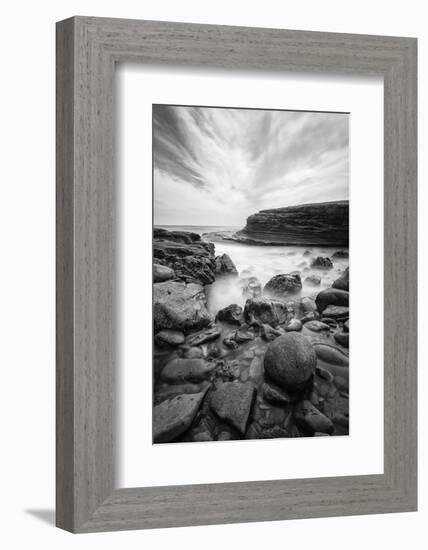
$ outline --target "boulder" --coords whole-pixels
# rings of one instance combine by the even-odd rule
[[[212,341],[216,339],[220,336],[220,331],[215,327],[195,333],[188,336],[186,340],[186,344],[192,346],[199,346],[205,343]]]
[[[222,255],[215,258],[215,272],[217,276],[230,275],[237,276],[238,274],[237,268],[231,259],[226,253]]]
[[[295,318],[293,319],[291,319],[287,325],[285,327],[286,332],[290,332],[303,330],[302,329],[302,322],[299,320]]]
[[[175,278],[175,274],[174,270],[166,266],[158,264],[154,263],[156,264],[153,264],[153,281],[154,283],[167,281]]]
[[[253,340],[255,337],[255,333],[250,330],[248,326],[244,324],[235,332],[233,338],[236,342],[241,343],[247,342]]]
[[[242,383],[238,382],[224,382],[217,390],[212,393],[211,402],[211,408],[217,414],[219,418],[229,423],[239,431],[241,435],[245,434],[246,429],[252,406],[254,402],[256,394],[256,389],[251,382]]]
[[[301,278],[299,273],[292,273],[288,274],[280,274],[276,275],[270,279],[264,288],[264,292],[272,296],[279,297],[284,297],[288,295],[292,295],[296,294],[300,292],[302,288]]]
[[[320,432],[327,434],[331,434],[334,430],[334,426],[330,419],[323,414],[308,400],[304,400],[297,405],[294,415],[295,422],[298,426],[305,434],[310,435]]]
[[[176,384],[186,382],[199,382],[207,379],[215,368],[215,364],[199,358],[190,359],[184,358],[175,358],[168,362],[164,367],[161,373],[161,380],[171,384]]]
[[[158,332],[155,336],[155,342],[160,346],[177,346],[185,342],[185,338],[183,332],[169,329],[165,329]]]
[[[279,337],[268,345],[264,358],[264,364],[265,372],[269,378],[282,387],[291,390],[299,390],[304,388],[315,372],[317,357],[314,349],[308,339],[296,332],[291,332]]]
[[[318,256],[311,263],[311,267],[317,269],[324,270],[328,270],[333,268],[333,264],[330,258],[326,257]]]
[[[232,324],[240,325],[242,321],[243,315],[243,308],[236,304],[232,304],[218,311],[216,318],[216,320],[227,323]]]
[[[341,289],[339,290],[349,291],[349,267],[347,267],[338,279],[335,280],[332,285],[332,288]]]
[[[273,340],[282,334],[284,333],[272,327],[269,324],[265,323],[264,325],[263,323],[261,328],[262,330],[261,334],[264,339],[268,341],[272,341]]]
[[[326,289],[318,293],[315,301],[319,312],[321,313],[330,305],[346,306],[347,308],[349,305],[349,292],[344,290],[329,288],[331,289]]]
[[[317,311],[317,307],[315,302],[316,301],[309,297],[303,297],[300,301],[300,308],[301,312],[306,313],[313,311]]]
[[[197,412],[200,406],[208,388],[201,392],[194,394],[187,394],[179,395],[171,399],[166,400],[153,408],[153,437],[154,443],[162,443],[169,442],[181,435],[190,427]]]
[[[331,319],[339,321],[342,320],[347,320],[349,317],[349,307],[344,306],[332,305],[328,305],[323,312],[323,316],[324,316]]]
[[[153,285],[153,311],[154,327],[155,333],[165,329],[170,329],[186,332],[203,328],[209,325],[212,321],[212,317],[208,312],[206,306],[206,298],[202,286],[195,284],[187,284],[183,282],[176,282],[168,281],[161,283],[157,283]]]
[[[260,324],[267,323],[274,327],[287,321],[287,307],[282,302],[263,298],[255,298],[251,299],[247,299],[244,309],[244,316],[248,324],[256,321],[260,323]]]
[[[289,404],[291,400],[290,396],[287,391],[271,383],[264,383],[262,389],[264,399],[269,402],[274,404],[285,405]]]
[[[349,333],[345,332],[338,332],[334,334],[334,338],[336,342],[346,348],[349,348]]]

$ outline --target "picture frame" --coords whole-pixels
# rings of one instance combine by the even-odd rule
[[[56,444],[56,526],[75,533],[115,530],[153,528],[413,511],[417,508],[417,193],[417,40],[410,38],[85,17],[74,17],[57,23],[57,147],[57,229]],[[372,475],[118,489],[114,487],[115,451],[114,393],[115,389],[115,264],[114,69],[117,62],[212,67],[234,69],[350,74],[381,75],[384,80],[384,401],[384,473]]]

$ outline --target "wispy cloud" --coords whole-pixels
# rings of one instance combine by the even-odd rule
[[[348,198],[348,174],[349,118],[346,114],[196,107],[153,105],[154,198],[155,224],[214,225],[244,225],[247,216],[261,209],[278,207],[302,203],[344,199]]]

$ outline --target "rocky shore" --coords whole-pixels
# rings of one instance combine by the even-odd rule
[[[314,287],[311,296],[302,296],[302,279],[300,270],[275,275],[264,285],[255,277],[238,271],[233,261],[227,254],[216,256],[214,243],[203,241],[197,233],[154,229],[154,262],[153,272],[154,382],[153,437],[154,443],[342,435],[348,435],[349,411],[349,271],[346,266],[329,289],[317,290],[322,273],[333,268],[337,257],[343,263],[347,251],[331,249],[329,256],[307,256],[312,269],[303,283]],[[208,310],[206,290],[215,280],[233,278],[239,285],[246,300],[244,305],[231,304],[213,313]],[[328,207],[324,218],[316,217],[322,239],[332,241],[333,220],[343,217],[343,210],[340,206],[335,213]],[[290,215],[290,208],[267,212],[281,218],[277,233],[285,234],[284,210]],[[260,212],[258,221],[247,223],[247,228],[262,227]],[[346,239],[337,237],[338,246],[343,247]],[[312,277],[313,284],[305,282]]]

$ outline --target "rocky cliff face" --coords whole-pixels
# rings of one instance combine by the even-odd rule
[[[235,234],[235,239],[243,242],[265,244],[310,245],[337,246],[348,246],[349,240],[349,201],[337,201],[333,202],[315,203],[260,211],[248,217],[245,228]]]

